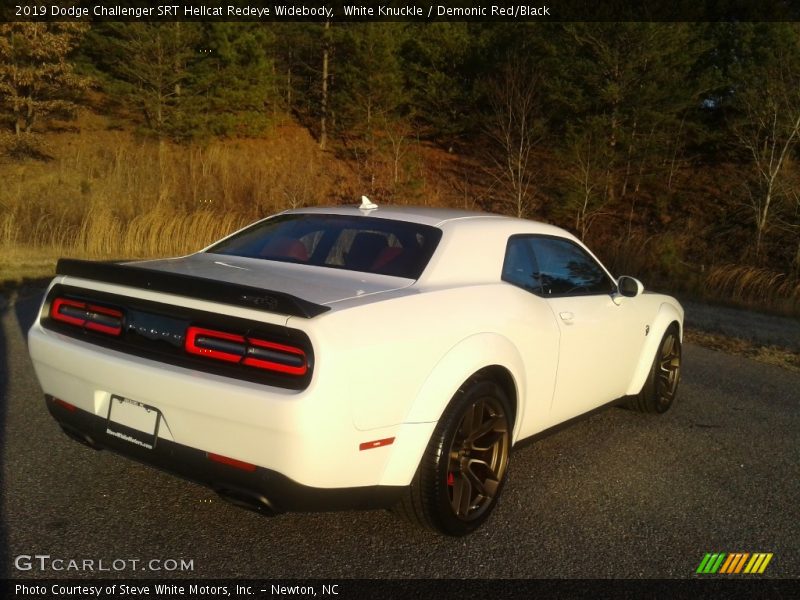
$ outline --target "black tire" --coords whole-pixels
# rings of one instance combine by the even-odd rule
[[[661,414],[666,412],[673,406],[677,392],[681,371],[682,350],[678,327],[673,323],[664,334],[656,352],[650,371],[641,392],[630,399],[628,406],[633,409],[644,413]]]
[[[449,404],[439,421],[411,484],[402,500],[394,509],[396,513],[414,523],[446,535],[461,536],[472,532],[485,522],[494,508],[504,484],[509,460],[513,422],[513,413],[508,398],[500,386],[491,381],[470,381],[462,387]]]

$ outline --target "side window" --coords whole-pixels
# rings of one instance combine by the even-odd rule
[[[539,271],[532,246],[533,238],[529,236],[512,236],[508,242],[501,276],[502,280],[538,295],[542,295]]]
[[[582,248],[569,240],[549,237],[532,237],[531,241],[539,269],[543,296],[609,294],[614,291],[614,284],[599,264]]]

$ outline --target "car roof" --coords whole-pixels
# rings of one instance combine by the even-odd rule
[[[460,285],[474,283],[499,281],[507,244],[510,237],[516,235],[543,235],[569,239],[588,249],[572,234],[556,226],[536,221],[482,212],[443,208],[383,205],[373,209],[363,209],[357,206],[311,207],[288,210],[280,214],[329,214],[359,217],[370,217],[411,222],[439,228],[442,232],[442,237],[433,256],[417,282],[422,286]]]
[[[482,222],[482,224],[499,226],[526,223],[525,229],[533,228],[537,229],[536,225],[541,226],[541,233],[549,233],[560,230],[548,224],[501,215],[478,211],[472,211],[459,209],[398,205],[381,205],[374,209],[362,209],[357,206],[308,207],[286,210],[280,214],[331,214],[351,216],[364,216],[411,222],[437,227],[441,227],[455,220],[467,220]]]

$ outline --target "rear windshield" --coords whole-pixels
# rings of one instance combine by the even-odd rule
[[[441,231],[434,227],[408,222],[369,217],[316,214],[290,214],[277,216],[255,224],[208,249],[209,253],[238,256],[351,270],[415,279],[419,278],[441,238]]]

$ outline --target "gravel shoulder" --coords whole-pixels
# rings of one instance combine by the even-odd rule
[[[746,310],[712,305],[691,301],[680,300],[685,312],[685,326],[689,329],[741,339],[757,345],[779,347],[795,353],[800,353],[800,319],[765,314]]]

